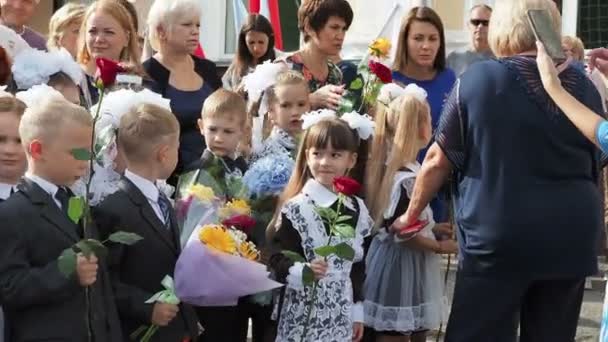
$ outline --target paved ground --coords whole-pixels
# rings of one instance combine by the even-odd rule
[[[604,277],[593,277],[588,280],[585,292],[583,306],[581,312],[577,334],[576,342],[597,342],[599,337],[600,321],[602,310],[604,294]],[[448,294],[451,299],[454,286],[456,263],[452,257],[452,263],[450,267],[450,273],[448,279]],[[603,257],[600,261],[601,275],[608,273],[608,264]],[[443,341],[442,335],[437,341],[437,332],[429,334],[426,342],[432,342]],[[447,258],[444,258],[443,269],[447,270]]]

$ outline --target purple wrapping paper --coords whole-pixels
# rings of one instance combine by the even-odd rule
[[[182,252],[177,262],[174,276],[176,294],[182,301],[197,306],[231,306],[236,305],[239,297],[266,291],[283,286],[281,284],[270,279],[265,265],[236,256],[212,250],[199,241],[190,240]]]

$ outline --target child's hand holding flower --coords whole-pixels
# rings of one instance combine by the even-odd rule
[[[328,265],[324,258],[317,258],[311,262],[310,267],[313,272],[315,280],[319,280],[325,277],[328,267]]]

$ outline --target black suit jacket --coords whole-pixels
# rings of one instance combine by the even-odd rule
[[[62,251],[70,247],[80,240],[79,229],[57,206],[49,194],[32,181],[24,179],[20,185],[18,191],[0,205],[0,299],[6,315],[6,319],[11,335],[10,342],[31,341],[78,342],[87,341],[85,298],[85,288],[80,285],[75,274],[68,278],[64,277],[58,269],[57,260]],[[88,288],[91,308],[91,329],[96,341],[118,341],[122,338],[118,316],[104,259],[100,259],[98,276],[95,284]],[[98,237],[94,226],[89,228],[87,236],[93,238]]]
[[[105,199],[102,203],[95,208],[95,217],[99,224],[102,235],[106,236],[117,230],[133,232],[144,238],[132,246],[110,245],[110,266],[117,304],[125,337],[141,326],[151,324],[153,305],[144,303],[154,294],[164,289],[161,284],[162,279],[167,275],[173,276],[176,263],[180,253],[179,232],[175,216],[171,214],[171,230],[167,229],[156,215],[143,193],[130,181],[123,177],[119,185],[119,190]],[[181,303],[179,315],[167,326],[159,329],[151,341],[168,342],[181,342],[184,337],[190,336],[194,341],[198,334],[197,319],[192,307]]]

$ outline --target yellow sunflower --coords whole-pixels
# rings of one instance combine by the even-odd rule
[[[245,241],[246,242],[242,242],[239,246],[239,252],[241,256],[242,257],[254,261],[259,259],[260,254],[255,245],[251,242]]]
[[[215,198],[215,195],[213,189],[209,187],[199,184],[194,184],[188,188],[187,193],[187,194],[192,196],[202,202],[209,202]]]
[[[204,225],[199,234],[199,240],[206,245],[211,248],[218,251],[231,254],[235,254],[237,250],[236,244],[234,240],[229,233],[225,230],[223,226],[214,224]]]
[[[240,199],[234,199],[229,202],[222,208],[220,209],[219,214],[221,218],[227,218],[239,215],[251,215],[251,208],[248,203],[244,200]]]
[[[389,40],[385,38],[379,38],[375,40],[369,45],[369,51],[370,55],[380,58],[384,58],[388,57],[389,54],[391,49],[391,44]]]

